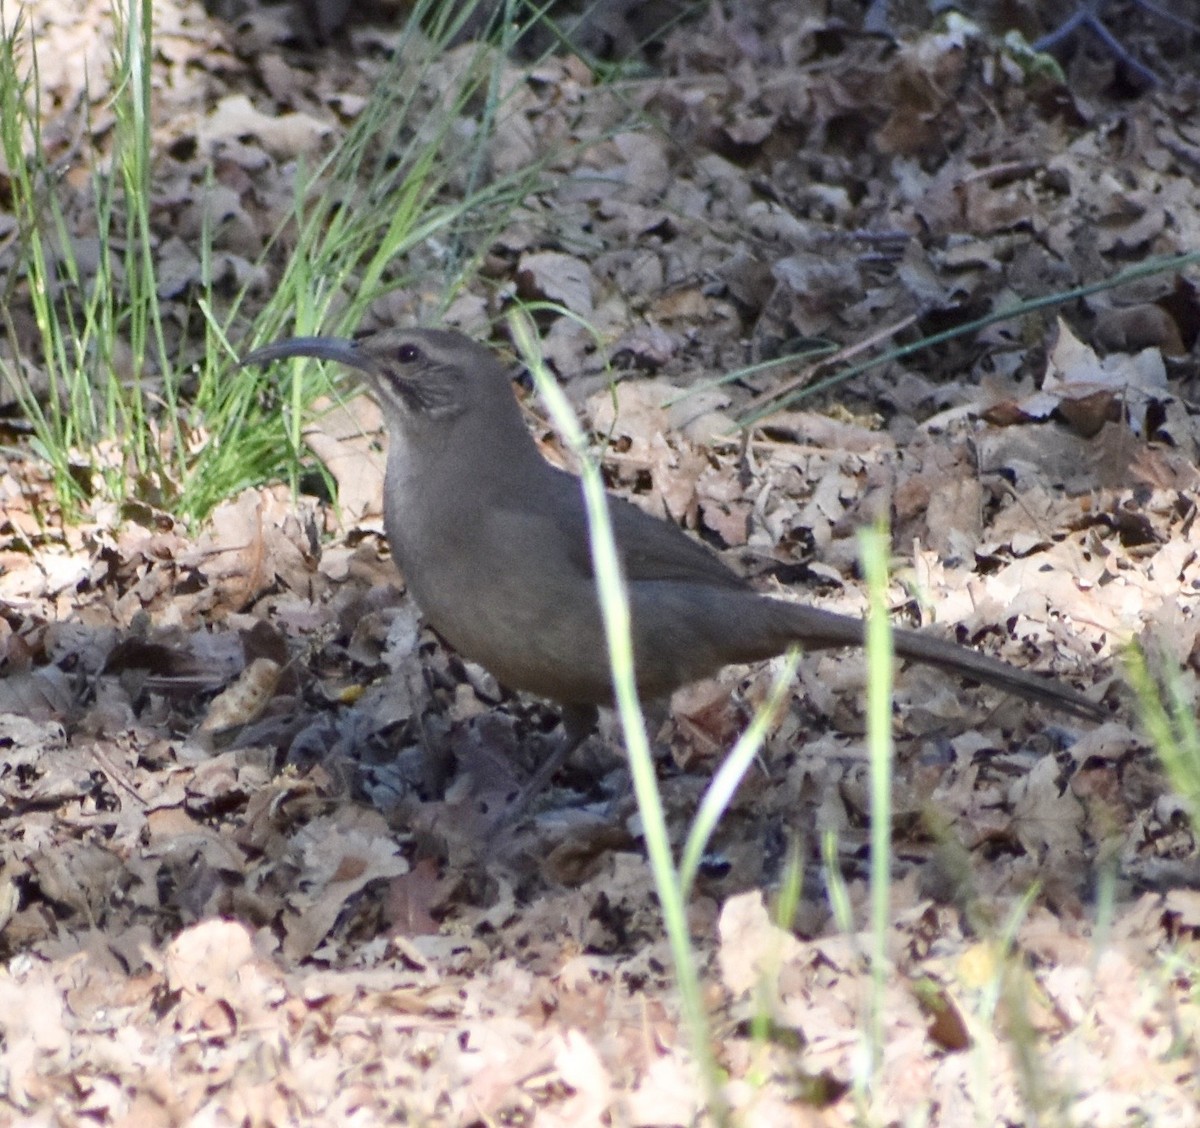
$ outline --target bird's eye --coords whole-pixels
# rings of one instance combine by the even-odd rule
[[[422,357],[422,353],[418,347],[409,343],[400,346],[397,352],[397,359],[404,364],[410,364],[419,361]]]

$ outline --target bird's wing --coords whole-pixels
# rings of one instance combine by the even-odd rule
[[[627,578],[630,582],[653,581],[678,581],[734,589],[744,589],[749,586],[744,578],[730,570],[714,552],[670,522],[652,517],[632,504],[621,499],[609,499],[615,537]]]
[[[627,581],[633,583],[664,581],[693,583],[735,590],[745,589],[749,586],[744,579],[733,572],[710,550],[671,522],[653,517],[631,503],[610,494],[608,500],[615,541]],[[560,530],[566,535],[570,563],[590,578],[593,574],[587,519],[578,479],[564,473],[558,481],[563,500],[556,510]]]

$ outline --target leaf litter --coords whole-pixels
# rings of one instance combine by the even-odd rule
[[[13,1121],[173,1124],[213,1118],[255,1123],[693,1123],[700,1107],[615,728],[607,718],[530,820],[487,853],[479,836],[552,741],[553,713],[447,652],[421,624],[382,541],[379,415],[353,400],[321,416],[312,443],[337,485],[339,506],[267,486],[223,503],[196,536],[148,505],[64,525],[36,459],[11,445],[0,469],[0,813],[5,825],[0,874],[0,1101]],[[714,375],[821,338],[852,346],[891,324],[927,333],[1196,244],[1194,82],[1169,37],[1133,17],[1124,31],[1175,82],[1133,101],[1114,95],[1114,65],[1080,50],[1064,84],[1028,73],[994,30],[965,22],[895,27],[895,49],[838,16],[764,1],[708,10],[660,39],[653,66],[606,88],[574,57],[506,71],[517,97],[490,156],[494,176],[582,137],[607,136],[559,165],[552,189],[522,202],[449,319],[481,337],[508,294],[552,299],[587,317],[598,338],[567,317],[546,322],[547,352],[603,446],[609,486],[697,533],[764,588],[860,614],[854,530],[884,515],[893,528],[895,615],[1120,700],[1114,652],[1130,636],[1156,644],[1196,703],[1195,300],[1188,283],[1148,279],[1066,308],[1058,323],[1007,322],[876,370],[825,398],[768,417],[742,441],[735,420],[783,378],[757,371],[716,391],[694,391]],[[1195,1123],[1197,870],[1193,832],[1124,704],[1091,729],[916,669],[897,685],[896,844],[877,1119],[1016,1123],[1053,1106],[1088,1124]],[[868,809],[859,656],[812,654],[719,831],[689,910],[734,1109],[754,1123],[848,1123],[868,986],[865,861]],[[393,25],[351,22],[322,47],[292,9],[251,4],[225,24],[194,3],[156,4],[155,199],[161,298],[181,310],[200,278],[191,243],[211,220],[229,279],[268,288],[289,240],[258,256],[293,207],[292,173],[355,119],[398,39]],[[770,663],[683,690],[660,727],[670,826],[681,835],[710,775],[768,690]],[[104,73],[105,4],[37,6],[42,82],[64,150],[87,74]],[[769,906],[793,842],[805,861],[805,891],[793,929],[778,928]],[[833,924],[817,857],[832,831],[854,923],[848,934]],[[362,327],[423,314],[421,296],[380,300]],[[86,240],[86,195],[67,177],[64,206]],[[529,419],[549,457],[563,457],[532,402]],[[659,126],[614,130],[632,105]],[[1111,915],[1097,924],[1096,886],[1114,890]]]

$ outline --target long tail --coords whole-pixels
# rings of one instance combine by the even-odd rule
[[[896,653],[906,659],[940,668],[950,673],[970,678],[1085,719],[1099,720],[1108,716],[1107,711],[1073,688],[1051,678],[1032,673],[958,644],[921,632],[897,628],[892,631]],[[789,631],[807,650],[863,645],[866,627],[862,620],[804,605],[789,603],[787,617]]]

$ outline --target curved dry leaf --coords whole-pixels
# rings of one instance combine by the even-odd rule
[[[255,658],[245,669],[235,682],[213,700],[205,717],[196,731],[203,733],[218,733],[226,729],[247,724],[259,717],[275,693],[284,667],[268,658]]]
[[[75,696],[66,673],[54,666],[47,666],[0,679],[0,714],[13,714],[32,722],[64,719],[70,715],[75,705]]]
[[[333,131],[332,124],[298,112],[274,115],[265,113],[256,108],[246,95],[237,94],[222,98],[203,126],[204,141],[211,146],[219,146],[223,143],[240,143],[245,137],[256,137],[276,159],[285,160],[316,152]]]
[[[590,266],[583,260],[557,251],[523,254],[518,264],[516,276],[521,295],[530,299],[543,299],[557,302],[573,312],[589,316],[593,310],[592,276]]]

